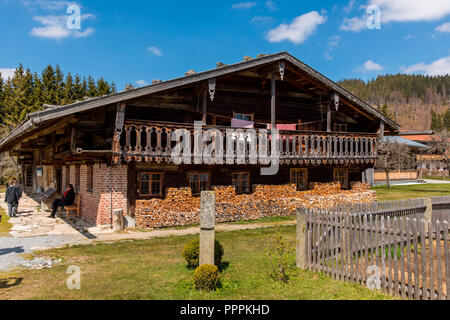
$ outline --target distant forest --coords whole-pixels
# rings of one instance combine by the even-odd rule
[[[42,110],[44,104],[51,105],[63,105],[85,100],[86,98],[106,95],[116,92],[116,87],[114,83],[110,83],[101,78],[95,80],[92,76],[82,77],[80,75],[64,74],[59,66],[47,66],[41,74],[34,73],[20,65],[15,71],[13,77],[6,80],[2,78],[0,73],[0,137],[16,127],[25,120],[28,113]]]
[[[368,82],[357,79],[348,79],[340,81],[339,84],[351,92],[355,94],[398,122],[402,126],[404,130],[434,130],[439,131],[445,128],[450,130],[450,75],[444,76],[430,76],[398,74],[380,76]]]

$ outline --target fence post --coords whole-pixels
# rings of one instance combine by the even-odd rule
[[[431,222],[432,222],[433,210],[432,198],[425,198],[424,201],[425,207],[426,205],[426,210],[424,214],[424,218],[426,222]],[[428,230],[429,224],[427,223],[425,225],[425,232],[428,232],[433,230]]]
[[[296,263],[297,267],[301,269],[305,269],[306,267],[305,255],[306,251],[305,235],[306,227],[305,210],[303,209],[298,209],[297,212],[297,228],[296,251]]]
[[[200,245],[199,260],[200,266],[205,264],[214,265],[215,263],[214,254],[215,256],[215,208],[215,193],[208,191],[203,191],[201,194],[200,224],[201,228],[200,233]]]

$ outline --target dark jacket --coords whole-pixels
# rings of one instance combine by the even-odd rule
[[[6,202],[13,205],[17,205],[22,195],[22,192],[20,188],[16,186],[11,186],[7,188],[7,189],[5,197],[5,202]]]
[[[65,206],[71,206],[75,201],[76,194],[75,194],[74,190],[70,190],[67,195],[62,199],[64,207]]]

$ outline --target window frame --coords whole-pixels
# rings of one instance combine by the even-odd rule
[[[342,182],[338,180],[337,179],[337,173],[340,171],[344,171],[345,175],[345,185],[341,185],[341,188],[345,190],[345,189],[349,189],[349,169],[347,168],[342,167],[340,168],[334,168],[333,177],[333,181],[336,182]]]
[[[251,192],[251,176],[250,171],[234,171],[232,172],[231,173],[231,182],[233,186],[234,186],[236,190],[236,194],[250,194]],[[239,175],[240,177],[240,181],[241,187],[242,189],[242,177],[245,173],[247,176],[247,190],[239,193],[234,184],[234,175]]]
[[[240,120],[254,122],[254,115],[256,114],[252,113],[245,113],[237,112],[233,112],[233,118],[238,119],[237,117],[239,115],[241,115],[245,117],[248,116],[252,119],[250,120],[239,119]]]
[[[291,184],[295,184],[297,189],[297,191],[307,191],[309,188],[309,172],[308,168],[291,168],[290,173],[290,180]],[[298,184],[297,182],[294,182],[294,174],[298,172],[305,172],[305,177],[306,181],[305,186],[303,189],[299,189]]]
[[[165,176],[164,172],[145,171],[141,171],[137,174],[139,174],[138,183],[138,193],[139,197],[146,198],[162,198],[164,195],[164,184]],[[149,185],[149,189],[151,192],[152,187],[152,183],[157,181],[158,180],[153,180],[152,176],[155,175],[160,175],[161,177],[159,181],[160,183],[160,193],[158,194],[148,194],[143,195],[141,191],[142,175],[145,175],[143,174],[147,174],[151,176],[150,180],[148,180]]]
[[[187,174],[187,184],[191,189],[192,195],[195,196],[200,196],[202,191],[206,191],[211,190],[211,173],[208,171],[188,171]],[[195,175],[193,174],[199,175],[203,174],[207,174],[208,178],[207,186],[207,190],[201,190],[199,194],[194,193],[194,190],[192,190],[191,183],[191,178],[190,180],[191,175]],[[200,190],[200,184],[201,180],[198,180],[198,186]]]

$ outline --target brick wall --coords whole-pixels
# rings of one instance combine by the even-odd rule
[[[80,176],[80,189],[78,192],[82,197],[82,218],[98,225],[111,225],[111,202],[112,204],[112,210],[117,209],[122,209],[127,216],[127,166],[123,165],[115,167],[109,167],[105,164],[94,164],[93,167],[93,185],[92,192],[88,190],[88,165],[83,165],[79,168]],[[77,169],[72,165],[70,177],[70,183],[76,186],[76,181]],[[65,171],[63,170],[63,180]]]

